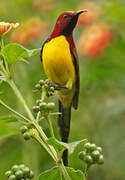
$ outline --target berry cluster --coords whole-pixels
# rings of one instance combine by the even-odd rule
[[[88,143],[84,144],[84,150],[79,153],[79,158],[85,162],[88,166],[91,166],[93,164],[102,164],[104,163],[104,159],[102,153],[102,148],[100,147],[98,147],[94,144],[89,143],[91,142],[86,142]]]
[[[47,81],[42,80],[38,80],[40,81],[35,85],[36,89],[40,90],[41,91],[42,91],[44,86],[44,90],[46,93],[47,98],[48,97],[53,95],[55,89],[50,81],[46,80]]]
[[[35,176],[34,175],[33,171],[28,168],[30,167],[27,167],[23,164],[19,165],[16,165],[12,166],[11,170],[10,170],[5,173],[6,177],[10,180],[24,180],[31,179]]]
[[[22,133],[25,140],[29,140],[31,138],[30,131],[29,133],[30,128],[29,128],[25,125],[23,125],[20,129],[21,133]]]
[[[36,101],[36,106],[33,107],[33,111],[36,113],[40,111],[40,112],[47,111],[47,112],[50,111],[54,110],[55,106],[55,103],[51,102],[48,103],[44,102],[40,99]]]

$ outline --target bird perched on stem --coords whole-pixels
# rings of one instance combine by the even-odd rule
[[[45,72],[48,77],[49,80],[54,86],[57,90],[56,92],[58,96],[59,102],[59,112],[62,112],[59,116],[58,122],[60,130],[60,134],[63,142],[68,142],[68,138],[70,130],[71,108],[77,109],[78,105],[79,91],[80,87],[79,66],[79,65],[76,48],[74,43],[73,36],[73,31],[77,23],[78,18],[81,13],[87,12],[87,10],[81,10],[76,12],[70,11],[62,13],[58,18],[56,24],[52,33],[50,36],[44,43],[41,50],[41,58]],[[67,149],[63,154],[63,159],[64,165],[68,166],[68,162]]]

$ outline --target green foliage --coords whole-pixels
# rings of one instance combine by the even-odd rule
[[[12,43],[14,44],[9,44],[4,47],[4,49],[3,47],[1,52],[2,54],[2,55],[7,62],[7,63],[12,65],[13,64],[14,64],[19,61],[23,61],[26,57],[27,58],[31,57],[37,54],[40,50],[40,48],[36,49],[28,50],[29,49],[22,47],[24,46],[18,45],[20,44]]]
[[[55,167],[51,169],[47,171],[46,171],[39,176],[39,180],[46,180],[44,179],[49,180],[56,180],[56,179],[60,180],[65,180],[64,177],[61,179],[60,176],[60,172],[58,167]],[[85,177],[83,173],[79,170],[75,170],[72,168],[68,167],[66,168],[68,173],[70,176],[71,180],[77,180],[75,179],[80,180],[85,180]]]
[[[57,151],[58,153],[58,151],[62,153],[63,152],[65,152],[63,151],[67,149],[70,155],[71,154],[72,154],[78,146],[82,144],[82,145],[86,143],[84,142],[88,142],[87,141],[86,139],[78,141],[77,141],[70,143],[65,143],[60,141],[55,138],[51,137],[52,138],[49,138],[47,142],[54,147]]]
[[[15,116],[10,115],[8,116],[0,116],[0,121],[13,122],[19,121],[17,120],[19,119]]]
[[[0,121],[0,130],[1,128],[0,135],[0,139],[4,137],[10,136],[13,135],[19,134],[18,129],[16,129],[14,125],[10,124],[11,123],[7,124],[6,122]]]

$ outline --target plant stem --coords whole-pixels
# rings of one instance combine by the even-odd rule
[[[4,46],[3,35],[1,35],[0,39],[1,43],[0,41],[1,50]]]
[[[36,122],[38,121],[33,121],[33,123],[36,128],[44,140],[45,142],[49,139],[48,138],[41,127],[42,126],[38,126],[40,125]]]
[[[5,76],[5,75],[0,69],[0,73],[4,78]]]
[[[3,72],[2,71],[3,75],[3,76],[7,77],[6,76],[8,77],[8,75],[3,65],[3,63],[0,64],[1,69]]]
[[[16,111],[12,109],[12,108],[7,105],[0,99],[0,104],[2,105],[15,114],[26,121],[29,122],[29,119],[28,119]]]
[[[53,113],[49,113],[49,115],[61,115],[63,113],[57,112]]]
[[[46,145],[42,139],[38,136],[34,136],[34,137],[46,150],[51,156],[54,160],[55,162],[56,160],[56,159],[53,154],[50,150]]]
[[[50,119],[50,116],[48,114],[46,117],[49,127],[51,136],[54,137],[55,137],[53,129],[52,123]]]
[[[64,165],[62,161],[60,162],[62,163],[58,164],[58,165],[62,172],[66,180],[71,180],[71,179],[67,171],[65,166]]]
[[[34,125],[40,134],[43,139],[43,141],[40,137],[38,138],[37,136],[37,139],[42,146],[43,144],[43,146],[52,157],[56,162],[56,163],[58,162],[58,158],[56,150],[52,146],[47,144],[48,137],[46,135],[35,119],[26,103],[22,95],[18,89],[13,81],[14,80],[10,80],[11,79],[7,80],[7,81],[20,101],[22,104],[25,110],[31,121]],[[71,180],[71,179],[68,174],[64,165],[62,161],[61,162],[60,166],[58,163],[59,168],[61,168],[63,174],[66,180]],[[44,95],[43,98],[44,100]]]
[[[22,95],[18,89],[15,84],[12,80],[8,80],[8,82],[11,87],[18,98],[21,102],[31,121],[34,125],[40,134],[41,136],[44,140],[46,142],[48,139],[41,127],[39,126],[31,112],[28,107]],[[55,152],[55,149],[51,146],[50,146],[47,144],[46,144],[53,153],[55,156],[58,161],[56,150]]]
[[[14,82],[12,81],[14,80],[8,80],[9,85],[10,85],[14,92],[21,102],[24,107],[24,108],[27,113],[27,114],[31,120],[32,122],[34,119],[34,117],[31,112],[24,99],[22,95],[18,89],[17,88]]]
[[[36,118],[36,120],[39,120],[40,116],[40,112],[38,112]]]
[[[46,93],[45,87],[42,87],[42,88],[41,100],[43,101],[45,97]]]
[[[57,152],[56,152],[54,148],[46,143],[48,139],[48,137],[47,137],[42,129],[36,121],[33,122],[33,123],[36,128],[37,129],[41,136],[44,140],[46,144],[47,147],[48,145],[49,150],[53,153],[56,159],[56,162],[58,162]]]
[[[31,120],[31,121],[34,125],[38,131],[41,135],[45,142],[48,140],[48,139],[41,127],[39,126],[34,117],[29,109],[29,108],[26,103],[22,95],[18,89],[15,84],[12,80],[8,80],[8,82],[11,87],[18,98],[22,104],[24,108],[27,113],[27,114]]]
[[[18,89],[15,84],[12,80],[8,80],[8,82],[11,87],[18,98],[22,104],[25,110],[31,121],[34,125],[38,131],[41,135],[44,140],[47,141],[48,139],[41,127],[39,126],[31,112],[24,99],[22,95]]]
[[[59,168],[60,174],[60,180],[62,180],[63,176],[63,174],[61,168]]]
[[[31,121],[34,125],[44,140],[46,142],[48,139],[41,127],[40,127],[33,116],[26,103],[22,95],[18,89],[17,88],[15,84],[12,80],[8,80],[8,82],[11,87],[18,98],[21,102],[30,119],[31,119]],[[49,150],[51,150],[55,156],[57,161],[58,158],[57,157],[57,154],[55,150],[52,146],[50,146],[47,144],[45,145],[49,147]]]
[[[4,63],[5,61],[5,66],[9,77],[10,77],[10,73],[8,65],[5,59]]]

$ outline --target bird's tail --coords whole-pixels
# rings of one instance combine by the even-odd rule
[[[62,141],[67,143],[68,142],[68,138],[70,130],[70,126],[71,112],[71,105],[70,105],[66,108],[65,109],[60,101],[59,102],[59,112],[61,112],[61,114],[59,116],[58,123],[60,130],[60,134]],[[68,152],[66,149],[63,154],[63,158],[62,156],[64,164],[66,167],[68,164]]]

